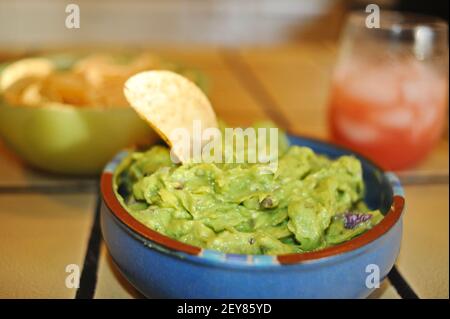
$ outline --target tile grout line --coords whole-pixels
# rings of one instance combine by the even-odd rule
[[[235,51],[227,50],[221,50],[220,54],[222,58],[229,67],[232,72],[255,100],[258,101],[260,106],[265,114],[277,124],[286,129],[290,128],[289,122],[280,110],[279,106],[273,98],[267,91],[246,62]]]
[[[82,193],[90,193],[98,187],[96,182],[91,183],[87,183],[59,185],[4,185],[0,185],[0,195],[7,194],[59,194]]]
[[[79,287],[76,292],[75,299],[93,299],[94,297],[97,284],[97,277],[101,243],[102,239],[100,225],[100,211],[101,203],[100,192],[97,190],[97,201],[95,210],[95,214],[89,239],[81,275]]]
[[[402,299],[420,299],[419,297],[414,291],[408,283],[401,274],[397,268],[395,264],[387,276],[390,282],[397,292]]]
[[[399,178],[401,183],[403,186],[426,185],[449,185],[449,177],[448,172],[441,174],[434,174],[426,175],[418,173],[411,173],[402,175],[401,173],[396,173]]]

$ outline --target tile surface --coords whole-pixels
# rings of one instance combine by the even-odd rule
[[[449,189],[448,185],[422,185],[420,186],[409,186],[405,188],[407,210],[404,217],[404,228],[403,239],[398,264],[398,269],[407,281],[421,298],[449,298],[449,203],[448,199]]]
[[[115,264],[107,250],[105,243],[103,241],[99,258],[99,265],[96,290],[94,298],[99,299],[125,299],[144,298],[125,278],[120,272],[118,268]]]
[[[36,170],[30,167],[20,159],[4,145],[0,138],[0,187],[5,186],[25,187],[30,186],[37,186],[68,185],[83,185],[86,187],[92,187],[96,182],[95,178],[83,178],[60,176]]]
[[[230,69],[230,66],[224,58],[223,52],[216,49],[206,48],[201,50],[180,50],[176,51],[168,49],[163,49],[155,50],[163,56],[172,61],[176,61],[188,66],[194,67],[204,72],[208,76],[210,85],[209,96],[212,106],[220,119],[224,120],[231,125],[247,125],[255,121],[269,118],[255,98],[242,84],[238,75]]]
[[[327,133],[326,124],[326,109],[329,85],[334,58],[334,51],[331,46],[311,44],[303,44],[299,47],[291,46],[262,49],[242,49],[240,55],[251,71],[273,101],[278,111],[287,121],[290,129],[297,134],[304,134],[319,137],[325,137]]]
[[[380,285],[380,287],[374,291],[371,295],[368,296],[368,299],[401,299],[395,288],[388,279],[385,279]]]
[[[82,269],[95,206],[95,196],[86,194],[56,195],[32,195],[28,194],[14,195],[1,194],[0,199],[0,297],[5,298],[74,298],[76,289],[70,289],[65,286],[66,275],[66,266],[70,264],[76,264]]]

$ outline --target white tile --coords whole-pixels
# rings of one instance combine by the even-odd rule
[[[385,279],[381,284],[379,288],[375,290],[372,294],[368,296],[368,299],[401,299],[401,298],[394,287],[392,285],[388,279]]]
[[[405,188],[407,210],[404,219],[404,231],[402,245],[398,262],[398,269],[415,292],[422,298],[449,298],[449,189],[448,185],[423,185],[421,186],[409,186]]]
[[[0,298],[74,298],[77,289],[70,289],[66,287],[66,266],[70,264],[77,264],[82,269],[95,208],[95,196],[88,194],[58,195],[11,195],[1,194],[0,199]]]
[[[107,250],[106,246],[103,241],[102,243],[100,255],[96,289],[94,298],[99,299],[125,299],[144,298],[125,278],[114,263],[110,255]]]
[[[48,173],[31,168],[18,157],[6,148],[0,140],[0,188],[5,186],[9,187],[13,186],[16,187],[29,186],[44,185],[48,186],[65,184],[63,185],[85,185],[86,187],[90,187],[95,184],[95,178],[85,178],[69,177]]]

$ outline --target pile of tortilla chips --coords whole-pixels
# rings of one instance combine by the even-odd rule
[[[0,78],[0,88],[4,101],[11,105],[38,106],[50,103],[68,104],[79,107],[121,107],[129,105],[123,93],[123,87],[126,80],[133,74],[146,70],[160,69],[164,67],[162,60],[158,57],[148,53],[142,53],[124,61],[112,55],[95,54],[89,55],[76,61],[70,69],[66,70],[58,69],[51,60],[42,57],[23,59],[11,64],[4,69]]]

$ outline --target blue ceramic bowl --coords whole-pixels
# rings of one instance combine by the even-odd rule
[[[185,244],[162,235],[144,226],[128,214],[115,196],[112,183],[114,171],[127,152],[120,153],[106,167],[101,178],[101,188],[103,200],[101,212],[101,225],[104,238],[113,259],[126,278],[141,292],[148,297],[185,298],[365,298],[376,288],[376,279],[383,280],[393,266],[399,252],[402,233],[402,216],[404,209],[404,199],[401,185],[394,174],[382,172],[379,168],[366,159],[340,147],[309,138],[289,137],[292,144],[308,146],[318,153],[324,154],[332,158],[346,154],[353,154],[361,159],[366,187],[366,201],[370,208],[378,208],[385,212],[385,218],[376,226],[362,235],[342,244],[314,252],[274,256],[262,255],[258,256],[229,254],[203,249]]]

